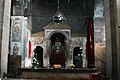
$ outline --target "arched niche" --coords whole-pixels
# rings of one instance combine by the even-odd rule
[[[36,46],[36,48],[34,50],[34,56],[37,60],[39,63],[39,67],[43,67],[43,48],[40,46]]]
[[[73,50],[73,64],[74,64],[76,68],[82,68],[83,64],[83,61],[81,53],[82,55],[82,48],[78,46],[76,46]]]
[[[70,43],[71,39],[70,41],[71,37],[71,29],[69,25],[61,23],[57,24],[58,23],[50,23],[44,27],[45,31],[45,38],[46,46],[45,44],[46,48],[45,57],[44,56],[46,63],[45,64],[49,65],[50,63],[49,64],[50,56],[50,52],[51,48],[55,43],[55,41],[54,38],[55,40],[54,36],[60,36],[58,37],[62,40],[60,40],[62,43],[64,47],[66,52],[66,56],[67,56],[71,55],[70,54]],[[66,62],[66,64],[70,64],[67,62],[68,60],[71,61],[67,58],[69,57],[67,57]]]
[[[51,45],[50,50],[50,57],[49,55],[50,66],[52,67],[56,64],[61,65],[61,67],[65,67],[65,62],[66,64],[65,60],[66,56],[66,51],[65,46],[66,48],[65,44],[66,46],[65,41],[66,37],[61,33],[54,33],[50,38],[51,43],[50,47]]]

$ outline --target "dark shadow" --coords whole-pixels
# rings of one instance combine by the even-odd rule
[[[34,50],[34,56],[37,60],[39,63],[39,67],[43,67],[43,48],[40,46],[36,46],[36,48]]]
[[[62,43],[63,46],[65,46],[65,39],[66,39],[64,35],[61,33],[55,33],[50,37],[51,43],[51,48],[54,44],[55,46],[55,42],[59,42],[58,41]]]
[[[82,55],[81,55],[82,53],[82,49],[79,47],[75,47],[73,51],[73,64],[74,64],[76,68],[82,68],[83,63],[82,59]]]

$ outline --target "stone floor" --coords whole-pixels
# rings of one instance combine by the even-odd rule
[[[44,79],[0,79],[1,80],[46,80]]]
[[[16,79],[10,78],[12,79],[0,79],[1,80],[46,80],[44,79]]]

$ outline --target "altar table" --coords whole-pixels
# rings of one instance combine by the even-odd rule
[[[16,79],[31,79],[46,80],[101,80],[101,76],[100,75],[96,69],[65,69],[67,68],[60,69],[62,68],[58,69],[52,69],[54,68],[46,69],[47,68],[43,69],[45,68],[37,69],[23,68],[18,68],[16,72]]]

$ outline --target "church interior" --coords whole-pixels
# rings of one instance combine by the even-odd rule
[[[120,80],[120,0],[1,0],[0,3],[0,80],[57,80]]]

